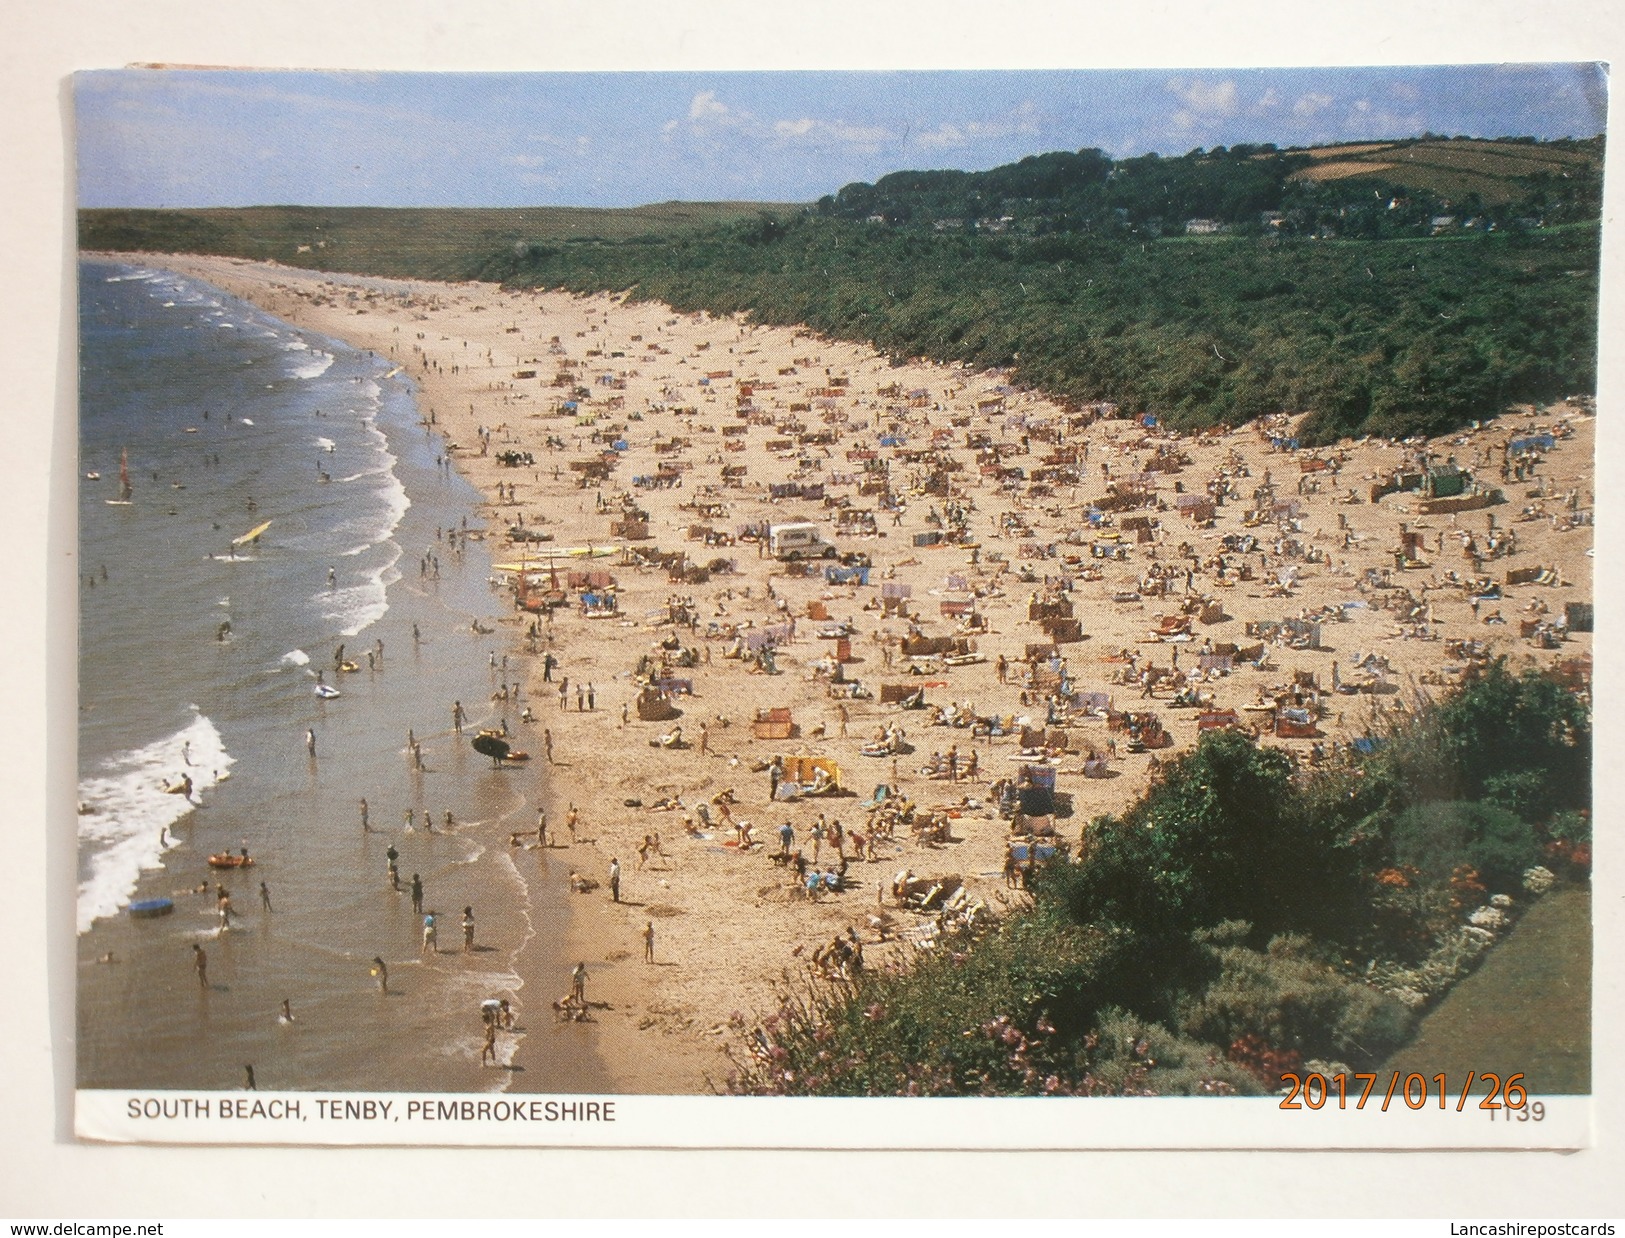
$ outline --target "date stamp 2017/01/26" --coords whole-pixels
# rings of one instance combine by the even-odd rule
[[[1421,1110],[1434,1102],[1439,1110],[1451,1108],[1460,1113],[1471,1108],[1488,1112],[1493,1120],[1501,1114],[1508,1121],[1543,1121],[1546,1107],[1540,1102],[1529,1103],[1523,1072],[1503,1077],[1493,1072],[1469,1071],[1459,1091],[1451,1088],[1446,1073],[1428,1075],[1392,1071],[1386,1081],[1386,1089],[1378,1094],[1380,1074],[1363,1072],[1332,1075],[1284,1073],[1279,1078],[1289,1089],[1278,1107],[1285,1110],[1319,1110],[1326,1107],[1364,1109],[1369,1102],[1384,1112],[1401,1103],[1408,1110]],[[1481,1097],[1472,1098],[1475,1082],[1487,1089]]]

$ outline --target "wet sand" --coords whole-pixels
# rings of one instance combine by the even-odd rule
[[[1200,683],[1215,709],[1267,729],[1275,701],[1312,678],[1326,710],[1319,739],[1265,738],[1298,754],[1366,733],[1423,692],[1444,690],[1465,663],[1457,641],[1475,641],[1518,664],[1588,661],[1592,637],[1576,633],[1552,649],[1520,636],[1520,620],[1558,619],[1568,602],[1591,600],[1593,419],[1577,406],[1516,412],[1427,445],[1368,440],[1339,446],[1334,473],[1301,471],[1300,456],[1276,450],[1258,427],[1184,439],[1116,418],[1073,426],[1073,412],[964,368],[892,363],[869,348],[615,299],[343,276],[220,259],[143,256],[214,283],[291,321],[395,358],[421,385],[423,411],[454,444],[454,463],[486,497],[489,526],[541,528],[557,547],[614,548],[589,566],[614,576],[618,615],[586,618],[576,592],[530,647],[517,612],[499,632],[524,668],[536,722],[515,728],[533,756],[532,795],[547,808],[554,846],[512,855],[531,899],[571,909],[520,950],[522,1040],[511,1089],[545,1089],[556,1056],[594,1050],[617,1091],[696,1093],[726,1078],[730,1015],[756,1019],[820,944],[853,926],[873,967],[904,958],[911,947],[875,938],[882,903],[893,928],[919,922],[885,891],[895,872],[956,876],[995,913],[1021,899],[1003,881],[1008,826],[983,803],[990,780],[1020,771],[1018,734],[981,739],[879,700],[883,684],[924,687],[928,704],[1044,723],[1043,685],[1018,682],[1028,646],[1050,643],[1033,601],[1070,601],[1083,639],[1057,646],[1074,690],[1109,695],[1115,710],[1155,710],[1174,743],[1158,753],[1133,752],[1105,720],[1069,720],[1056,786],[1075,801],[1057,829],[1074,844],[1089,818],[1124,808],[1145,790],[1154,765],[1197,741],[1197,712],[1139,684],[1138,670],[1191,671],[1205,642],[1267,647],[1266,661]],[[924,807],[957,805],[948,843],[926,847],[905,836],[849,869],[853,889],[808,903],[768,858],[787,819],[804,847],[818,812],[863,830],[861,800],[895,771],[902,790]],[[709,546],[689,533],[766,521],[813,520],[842,548],[873,557],[868,587],[791,576],[752,544]],[[651,747],[675,722],[638,720],[633,669],[673,636],[666,603],[690,599],[701,628],[680,638],[702,661],[671,673],[692,681],[694,695],[677,698],[687,749]],[[1505,490],[1505,504],[1457,514],[1424,514],[1416,492],[1369,500],[1370,486],[1427,449]],[[848,451],[874,451],[906,505],[863,536],[837,535],[821,499],[771,499],[767,485],[801,481],[875,511],[877,498],[859,493],[866,463]],[[880,584],[907,585],[920,633],[970,638],[986,660],[909,675],[897,645],[910,623],[878,612]],[[852,796],[770,804],[764,762],[774,755],[833,757]],[[1107,492],[1107,471],[1149,482],[1162,509],[1122,511],[1112,527],[1080,535],[1081,510]],[[797,617],[774,674],[755,673],[706,627],[749,623],[750,635]],[[814,664],[835,651],[816,631],[842,619],[854,626],[846,672],[874,695],[846,702],[847,727]],[[729,787],[764,848],[743,852],[722,829],[686,836],[681,818]],[[956,460],[951,499],[971,507],[966,545],[921,545],[939,531],[946,497],[922,492],[932,458]],[[1538,427],[1562,434],[1530,479],[1502,481],[1500,445]],[[624,559],[652,548],[735,565],[699,584]],[[566,958],[587,962],[591,1022],[557,1023],[549,1002],[569,989]],[[1248,634],[1249,624],[1323,616],[1319,650]],[[951,746],[978,754],[978,782],[955,785],[919,771]],[[1177,507],[1223,473],[1236,493],[1200,528]],[[1007,486],[979,468],[971,434],[1001,445],[1026,477]],[[860,756],[860,746],[888,723],[902,725],[914,750],[893,760]],[[1079,477],[1032,486],[1033,474],[1061,449],[1087,451]],[[752,738],[755,711],[788,707],[799,732],[785,741]],[[1253,490],[1268,479],[1296,512],[1247,523]],[[612,442],[626,443],[604,483],[581,486],[571,465],[602,459]],[[614,534],[623,495],[648,515],[647,541]],[[1355,657],[1383,659],[1389,691],[1332,692],[1367,679]],[[1452,573],[1503,581],[1503,598],[1475,605]],[[1204,596],[1186,643],[1151,636]],[[1258,547],[1228,554],[1222,579],[1214,560],[1230,535],[1258,537]],[[973,596],[986,628],[962,632],[957,614]],[[638,843],[658,830],[665,854],[639,865]],[[520,546],[495,543],[498,563],[534,562]],[[622,865],[622,902],[607,897],[610,858]],[[1133,515],[1159,523],[1145,542],[1123,527]],[[638,487],[667,463],[681,486]],[[1403,530],[1418,535],[1410,565],[1395,561]],[[572,871],[599,883],[590,893],[568,893]],[[576,686],[591,683],[596,708],[577,710]],[[1146,473],[1158,451],[1177,456],[1169,472]],[[1543,580],[1506,585],[1507,573],[1538,568]],[[531,452],[534,464],[503,467],[504,451]],[[643,931],[654,924],[655,963],[643,961]],[[543,682],[542,651],[559,660],[553,683]],[[792,422],[831,441],[800,445]],[[1116,534],[1123,559],[1093,557]],[[570,804],[580,812],[574,844],[564,825]],[[1082,776],[1091,750],[1108,777]],[[556,765],[546,767],[542,730],[551,731]],[[681,799],[683,810],[651,811],[664,796]],[[1415,613],[1388,608],[1405,589]],[[1065,575],[1070,592],[1045,593]]]

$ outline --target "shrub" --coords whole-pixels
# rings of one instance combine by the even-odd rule
[[[1088,1043],[1082,1065],[1101,1091],[1116,1095],[1137,1094],[1167,1096],[1256,1095],[1268,1090],[1254,1073],[1241,1064],[1226,1059],[1214,1046],[1186,1038],[1122,1010],[1106,1010]]]
[[[1289,762],[1281,751],[1260,748],[1238,732],[1211,732],[1190,752],[1168,765],[1160,782],[1120,818],[1099,817],[1086,832],[1080,863],[1056,879],[1051,889],[1079,922],[1100,918],[1148,935],[1182,934],[1227,920],[1247,920],[1261,939],[1273,932],[1291,929],[1334,930],[1364,894],[1354,851],[1343,844],[1338,820],[1300,809]]]
[[[1052,1075],[1069,1089],[1080,1085],[1075,1065],[1105,992],[1101,976],[1127,968],[1120,958],[1128,942],[1122,935],[1030,914],[1012,916],[974,939],[948,938],[905,973],[867,973],[854,985],[833,986],[819,981],[787,982],[778,1008],[758,1028],[736,1027],[743,1040],[730,1090],[763,1094],[879,1095],[1029,1095],[1055,1091]]]
[[[1344,975],[1330,965],[1309,939],[1298,935],[1276,936],[1262,952],[1241,945],[1242,926],[1226,925],[1204,937],[1218,967],[1218,975],[1207,991],[1185,1003],[1181,1030],[1203,1041],[1232,1045],[1254,1036],[1277,1052],[1294,1051],[1304,1056],[1331,1057],[1361,1063],[1378,1061],[1408,1038],[1414,1026],[1400,1002]]]
[[[1371,984],[1413,1010],[1419,1010],[1432,1000],[1442,995],[1477,965],[1483,954],[1494,942],[1494,934],[1485,929],[1463,924],[1444,935],[1420,965],[1413,967],[1384,964],[1374,967],[1368,978]]]
[[[1589,810],[1561,810],[1551,818],[1546,827],[1546,833],[1550,839],[1572,845],[1583,844],[1589,845],[1592,840],[1592,824]]]
[[[1423,875],[1438,880],[1447,879],[1459,866],[1471,866],[1490,890],[1500,893],[1518,888],[1522,872],[1540,858],[1540,844],[1534,829],[1511,811],[1486,802],[1421,803],[1398,814],[1388,832],[1395,861],[1417,868]]]

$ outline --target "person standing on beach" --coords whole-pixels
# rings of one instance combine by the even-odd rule
[[[543,682],[552,682],[552,673],[557,665],[557,660],[551,652],[544,654],[543,665]]]
[[[316,757],[316,735],[313,729],[307,728],[305,739],[308,756],[313,759]]]
[[[377,980],[381,993],[388,995],[388,977],[387,966],[380,956],[374,956],[370,972]]]
[[[708,753],[709,737],[709,731],[706,723],[703,720],[700,725],[700,731],[699,754],[703,756]]]
[[[587,970],[584,962],[578,962],[572,973],[572,978],[570,999],[584,1010],[587,1003],[585,996],[585,986],[587,979]]]
[[[620,880],[621,872],[618,858],[612,857],[609,868],[609,884],[613,902],[620,902]]]
[[[438,929],[436,916],[431,913],[424,916],[422,930],[421,954],[438,954]]]
[[[544,728],[543,738],[545,755],[549,765],[554,765],[553,741],[550,729]]]
[[[267,883],[262,880],[259,885],[259,890],[262,907],[265,912],[269,913],[273,911],[270,895]]]
[[[784,764],[782,756],[776,755],[772,759],[768,770],[770,786],[770,802],[776,801],[777,790],[784,771]]]
[[[369,808],[368,801],[364,798],[360,798],[360,815],[363,833],[370,832],[369,815]]]
[[[193,964],[201,989],[207,991],[210,987],[207,975],[207,955],[201,945],[194,943],[192,947],[194,953]]]
[[[584,711],[585,691],[579,683],[576,688],[576,703],[578,713]]]
[[[410,888],[413,912],[418,915],[423,913],[423,886],[420,875],[414,871],[411,879]]]
[[[461,736],[463,724],[466,716],[460,700],[455,700],[452,711],[452,718],[454,729],[454,733]]]
[[[654,943],[655,935],[653,923],[650,919],[646,924],[642,934],[644,943],[644,959],[647,964],[654,964]]]
[[[576,828],[579,818],[577,807],[572,803],[569,807],[566,818],[566,823],[572,845],[577,842],[577,833]]]
[[[461,922],[463,934],[463,952],[472,952],[474,946],[475,926],[474,914],[471,905],[464,907]]]
[[[488,1018],[485,1022],[484,1039],[481,1057],[482,1068],[488,1055],[493,1065],[497,1063],[496,1045],[497,1025],[496,1020]]]
[[[589,712],[595,711],[595,694],[593,685],[590,681],[587,686],[587,708]]]
[[[536,831],[539,848],[548,848],[547,831],[547,819],[545,809],[538,809]]]

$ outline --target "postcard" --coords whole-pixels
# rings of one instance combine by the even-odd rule
[[[76,1133],[112,1142],[993,1148],[1578,1148],[1591,1142],[1592,532],[1606,71],[1587,63],[1213,70],[439,74],[144,68],[78,74],[79,624]]]

